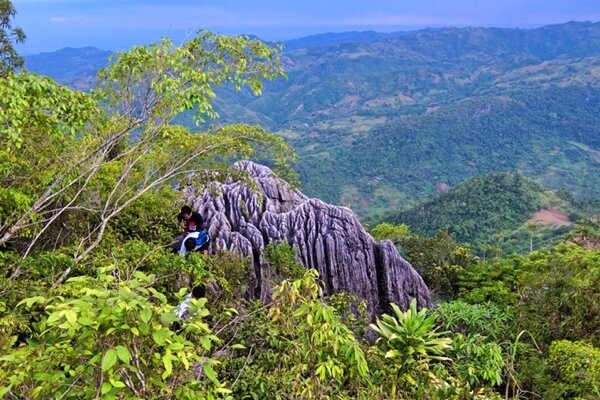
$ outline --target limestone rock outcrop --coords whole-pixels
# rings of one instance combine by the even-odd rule
[[[261,285],[261,274],[263,266],[261,251],[268,243],[286,241],[295,247],[298,261],[306,267],[318,269],[326,295],[344,290],[367,300],[372,314],[377,314],[387,310],[390,303],[395,303],[406,309],[412,298],[416,298],[420,307],[431,305],[430,293],[422,279],[407,261],[402,258],[391,241],[377,242],[366,232],[350,209],[331,205],[317,199],[310,199],[297,190],[291,189],[287,183],[273,174],[269,168],[247,161],[236,163],[238,169],[248,172],[255,185],[250,185],[242,180],[231,179],[224,183],[213,183],[201,193],[188,192],[187,200],[203,217],[212,240],[213,249],[224,249],[249,257],[255,270],[256,282],[255,295],[261,297],[267,296],[268,289]]]

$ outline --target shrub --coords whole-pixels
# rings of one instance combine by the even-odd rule
[[[213,368],[217,361],[200,355],[211,350],[217,340],[201,317],[208,315],[203,299],[195,302],[196,313],[184,324],[184,335],[172,331],[168,326],[177,319],[165,296],[150,286],[156,277],[136,271],[129,280],[120,280],[115,277],[113,269],[99,269],[96,277],[84,276],[72,278],[51,296],[36,296],[25,299],[18,305],[30,311],[34,320],[31,334],[26,343],[12,349],[0,359],[0,395],[23,398],[91,398],[101,396],[106,399],[127,397],[146,398],[175,396],[179,398],[215,398],[219,392],[228,392],[218,381]],[[204,377],[193,368],[202,368]]]
[[[594,347],[583,342],[572,342],[565,340],[554,341],[550,347],[549,353],[548,362],[554,381],[549,388],[546,394],[545,398],[550,399],[578,398],[587,399],[596,399],[600,397],[600,349]]]

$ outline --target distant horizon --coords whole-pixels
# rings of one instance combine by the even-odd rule
[[[275,42],[288,42],[326,35],[331,35],[353,33],[366,33],[371,32],[381,34],[391,34],[403,32],[413,32],[430,29],[437,29],[456,28],[461,29],[472,28],[495,29],[510,29],[533,30],[548,26],[561,25],[572,23],[579,23],[583,24],[587,23],[594,24],[600,23],[600,20],[596,21],[584,20],[571,20],[563,22],[544,24],[528,27],[511,27],[495,26],[467,25],[463,26],[453,25],[428,26],[394,30],[383,30],[371,29],[357,30],[335,31],[324,31],[283,39],[276,39],[263,37],[250,32],[229,33],[215,32],[227,35],[243,35],[254,36],[264,41]],[[20,52],[24,56],[34,56],[40,54],[57,52],[66,49],[71,49],[94,48],[101,51],[113,52],[125,50],[131,47],[113,48],[102,47],[92,44],[76,46],[68,45],[52,49],[35,52]],[[160,36],[155,39],[142,43],[134,43],[131,45],[142,45],[154,42],[162,38],[167,37],[176,41],[177,39],[167,36]]]
[[[251,2],[242,0],[122,0],[12,0],[17,12],[14,23],[25,31],[29,39],[17,48],[23,55],[52,51],[62,48],[91,46],[113,51],[127,49],[133,45],[153,42],[163,37],[169,37],[180,43],[198,31],[204,29],[228,35],[251,34],[270,41],[285,41],[325,33],[342,33],[352,31],[373,31],[386,33],[448,27],[488,27],[529,29],[572,21],[600,22],[600,2],[595,0],[481,0],[475,3],[469,0],[430,0],[425,4],[421,2],[401,2],[394,0],[367,1],[363,0],[309,0],[291,3],[274,0],[258,0]]]

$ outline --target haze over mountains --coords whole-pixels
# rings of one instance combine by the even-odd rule
[[[446,28],[384,34],[369,32],[319,35],[287,42],[282,59],[288,78],[268,83],[261,97],[224,89],[217,100],[217,109],[222,118],[216,123],[241,122],[258,122],[287,138],[298,151],[303,190],[308,194],[337,204],[348,205],[362,215],[390,209],[405,209],[428,196],[476,176],[497,171],[519,171],[548,188],[567,188],[579,196],[594,197],[600,196],[600,23],[573,22],[530,30],[485,28]],[[94,72],[105,64],[108,52],[86,47],[27,57],[27,69],[48,75],[69,86],[85,89],[92,85]],[[183,115],[180,122],[190,123]]]

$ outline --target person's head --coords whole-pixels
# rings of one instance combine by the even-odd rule
[[[186,250],[186,251],[190,252],[194,250],[196,246],[196,243],[195,238],[187,238],[184,242],[184,246]]]
[[[187,219],[191,216],[192,212],[192,210],[190,206],[186,205],[181,208],[181,215],[186,219]]]
[[[205,289],[203,285],[196,285],[192,290],[192,298],[197,299],[205,297]]]

